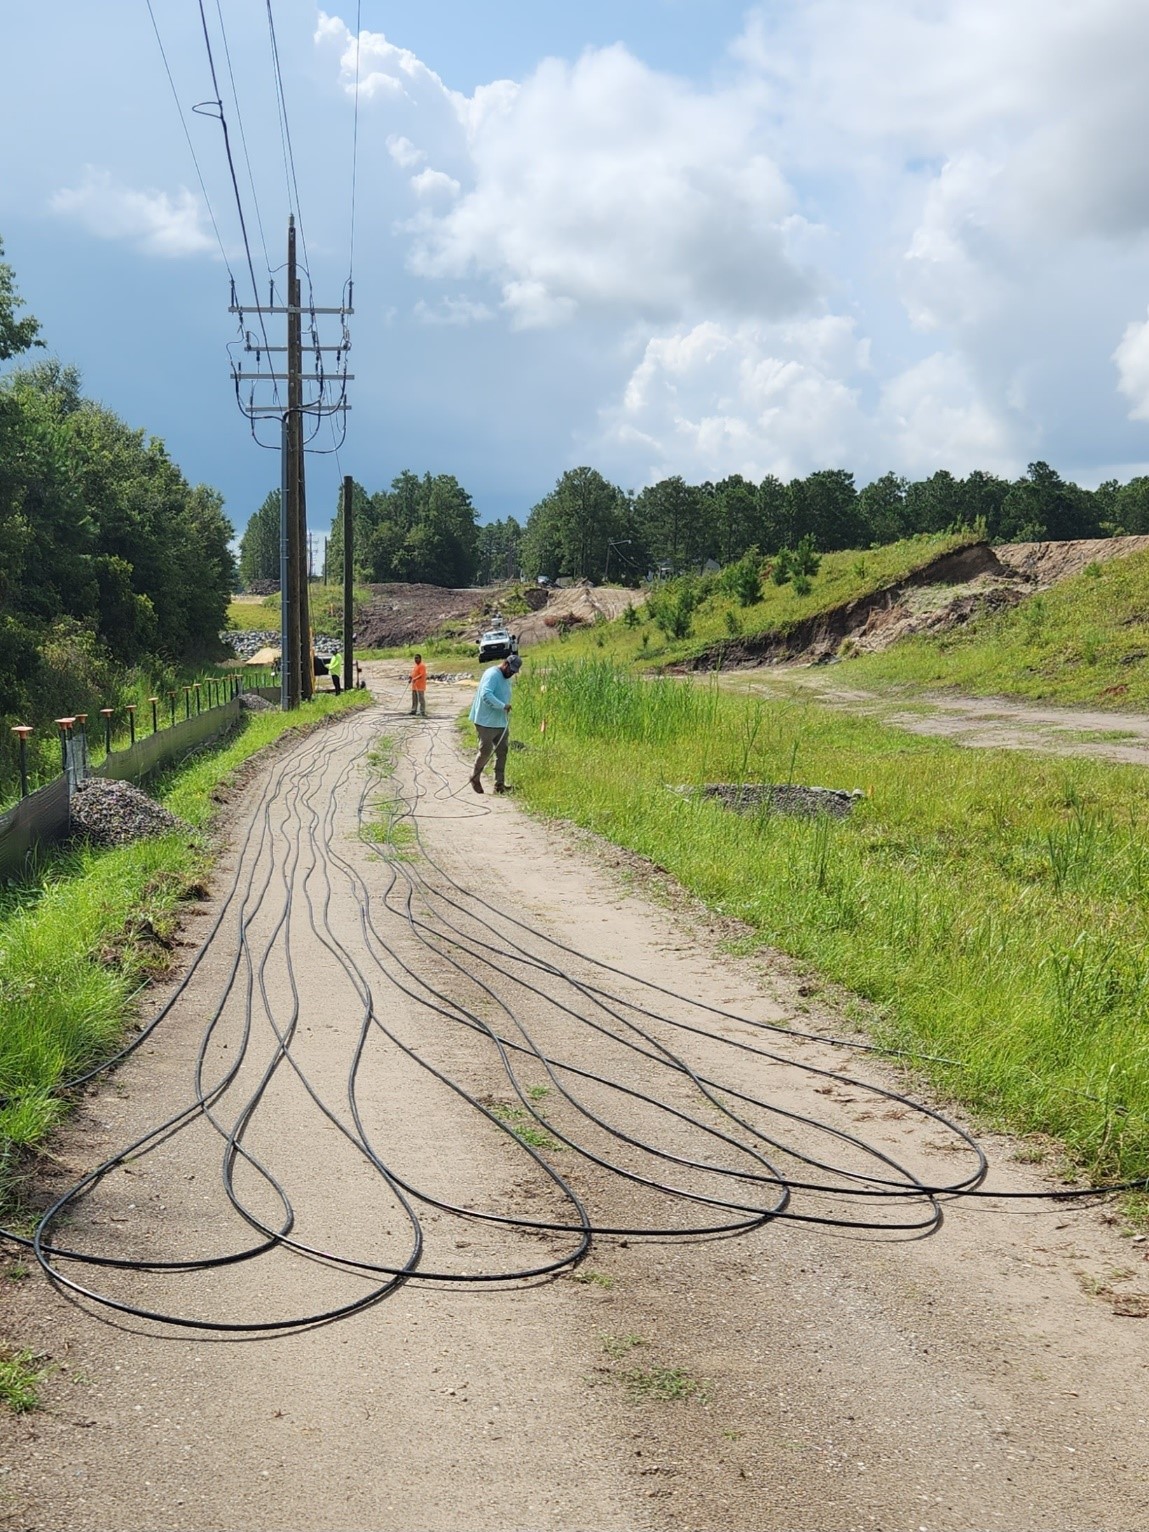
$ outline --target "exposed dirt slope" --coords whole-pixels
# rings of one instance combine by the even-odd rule
[[[361,648],[391,648],[426,640],[446,623],[474,621],[477,636],[484,614],[495,609],[496,588],[474,588],[452,589],[432,585],[395,583],[370,586],[373,600],[360,619],[355,635],[355,643]]]
[[[507,585],[454,589],[422,584],[388,584],[371,586],[373,599],[358,625],[354,640],[362,648],[390,648],[421,642],[444,630],[475,640],[498,619],[503,619],[523,645],[541,641],[560,626],[592,625],[600,616],[608,620],[619,617],[628,605],[641,605],[643,593],[610,587],[596,587],[585,581],[561,590]],[[510,616],[506,610],[512,596],[534,608],[528,615]]]
[[[803,621],[782,633],[751,635],[701,655],[693,663],[695,668],[731,667],[801,660],[812,662],[830,659],[848,639],[857,653],[884,649],[901,638],[960,626],[976,615],[1014,605],[1023,598],[1082,571],[1088,565],[1149,550],[1149,536],[1132,536],[1108,539],[992,546],[982,542],[943,556],[913,573],[905,580]]]
[[[548,592],[545,607],[517,620],[517,630],[521,646],[553,637],[556,628],[593,625],[598,619],[612,620],[621,616],[628,606],[640,606],[646,598],[644,592],[607,586],[594,586],[585,580],[565,589]]]

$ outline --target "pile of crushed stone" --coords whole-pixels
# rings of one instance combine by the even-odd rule
[[[148,837],[167,834],[177,830],[190,831],[186,823],[152,800],[137,787],[129,782],[91,777],[78,784],[71,799],[71,826],[73,835],[95,846],[110,847],[126,845]]]
[[[741,784],[707,784],[698,789],[684,788],[678,790],[706,798],[717,799],[730,809],[743,813],[753,813],[765,810],[800,817],[814,817],[822,813],[841,818],[850,814],[856,801],[864,796],[861,790],[843,790],[791,784],[781,785],[745,783]]]
[[[251,711],[268,711],[273,709],[273,704],[257,693],[251,692],[243,692],[240,697],[241,707]]]

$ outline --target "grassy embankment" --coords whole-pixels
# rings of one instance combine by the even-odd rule
[[[227,620],[228,628],[238,632],[278,631],[281,623],[281,602],[278,593],[263,597],[244,596],[233,598],[228,607]],[[313,584],[309,588],[309,614],[312,628],[318,634],[337,639],[341,637],[343,618],[343,589],[341,584]],[[352,591],[353,615],[356,621],[371,599],[371,591],[365,586],[354,586]]]
[[[537,651],[516,684],[516,735],[530,747],[515,759],[516,781],[536,809],[582,824],[660,864],[715,909],[747,923],[748,942],[775,945],[872,1003],[865,1021],[888,1046],[953,1060],[920,1064],[936,1085],[999,1126],[1054,1136],[1092,1177],[1149,1176],[1149,1049],[1143,1024],[1149,995],[1149,849],[1141,832],[1149,807],[1149,773],[1105,763],[963,749],[830,712],[811,702],[738,697],[705,682],[643,681],[603,658],[575,661],[558,645]],[[765,813],[749,818],[669,788],[711,781],[797,783],[866,791],[849,819],[806,821]]]
[[[951,688],[977,696],[1004,695],[1098,708],[1145,710],[1149,705],[1149,553],[1089,565],[1081,574],[1023,600],[1018,606],[939,635],[908,640],[880,654],[850,660],[840,674],[856,683]]]
[[[214,810],[213,792],[231,780],[242,763],[291,729],[312,726],[344,708],[363,705],[367,694],[321,694],[294,714],[250,713],[226,742],[202,753],[152,786],[150,792],[193,828],[194,834],[179,833],[117,849],[59,851],[48,856],[35,879],[0,892],[0,1204],[10,1204],[19,1152],[40,1143],[68,1107],[60,1085],[113,1052],[132,1013],[132,998],[166,954],[162,944],[177,926],[180,906],[206,877],[210,856],[204,831]]]
[[[690,634],[675,640],[657,626],[647,605],[636,605],[630,618],[574,630],[555,639],[566,658],[605,658],[630,666],[663,668],[696,662],[701,655],[713,655],[720,665],[724,650],[763,635],[781,635],[795,625],[895,583],[943,555],[979,540],[974,532],[964,531],[958,533],[924,534],[879,548],[824,554],[809,591],[801,595],[792,584],[775,585],[767,575],[760,600],[745,608],[722,589],[721,576],[705,576],[693,583],[702,600],[690,617]]]

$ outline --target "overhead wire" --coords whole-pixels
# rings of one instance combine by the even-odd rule
[[[259,294],[251,248],[227,122],[219,87],[216,68],[203,0],[198,0],[202,32],[215,96],[211,103],[216,109],[216,114],[222,130],[225,152],[245,253],[247,267],[258,312]],[[270,346],[261,312],[259,318],[266,349]]]
[[[266,10],[275,90],[289,206],[294,212],[298,224],[303,255],[302,265],[306,269],[309,263],[292,139],[288,115],[283,77],[271,0],[266,0]]]
[[[240,137],[252,200],[266,267],[270,274],[271,265],[266,234],[264,228],[251,157],[248,146],[246,134],[221,0],[216,0],[216,8],[220,33],[223,44]]]
[[[195,170],[204,201],[228,275],[234,286],[234,276],[199,162],[186,120],[151,0],[145,0],[172,95]]]

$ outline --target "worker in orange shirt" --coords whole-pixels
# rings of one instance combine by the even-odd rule
[[[411,701],[411,715],[426,716],[426,707],[425,702],[426,696],[427,668],[418,652],[414,657],[414,663],[410,673]]]

